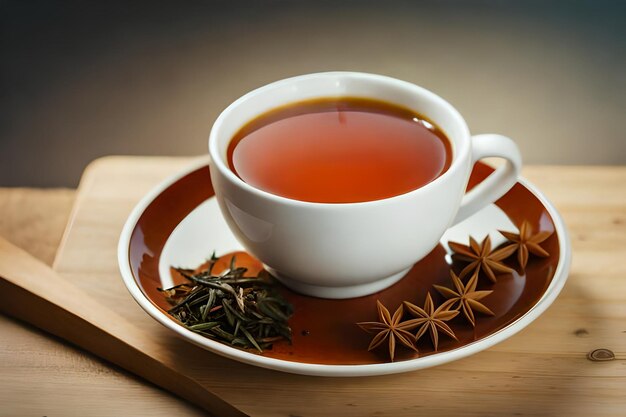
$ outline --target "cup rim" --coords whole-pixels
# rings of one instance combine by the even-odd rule
[[[468,154],[470,150],[470,134],[468,126],[461,114],[447,101],[431,91],[410,82],[397,79],[392,77],[362,72],[342,71],[329,71],[300,75],[275,81],[255,89],[243,95],[233,102],[222,111],[215,121],[211,129],[208,141],[209,154],[212,166],[216,167],[221,175],[234,185],[257,196],[274,202],[304,207],[311,207],[342,208],[369,205],[378,205],[407,199],[428,191],[455,174],[461,169],[461,161],[463,156]],[[416,189],[400,194],[382,199],[358,202],[340,203],[313,202],[294,199],[274,194],[252,186],[241,179],[229,168],[220,154],[218,147],[218,134],[226,118],[230,116],[243,103],[259,95],[265,94],[286,84],[319,78],[340,77],[382,82],[413,90],[417,93],[427,97],[429,101],[433,101],[446,108],[451,117],[461,130],[461,134],[465,139],[461,139],[454,149],[450,166],[445,172],[430,182]],[[447,139],[454,143],[446,132]]]

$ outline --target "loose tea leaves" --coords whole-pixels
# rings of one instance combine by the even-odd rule
[[[159,289],[173,307],[167,312],[188,329],[220,342],[245,349],[255,349],[260,352],[271,347],[273,343],[282,340],[291,341],[291,329],[287,322],[293,312],[293,308],[274,287],[273,279],[264,270],[255,277],[244,276],[246,268],[236,266],[235,255],[231,259],[230,266],[219,274],[214,274],[213,269],[219,258],[213,255],[204,270],[174,269],[190,282],[165,289]]]

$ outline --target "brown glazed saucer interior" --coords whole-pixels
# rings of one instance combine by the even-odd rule
[[[429,291],[436,305],[444,300],[432,285],[452,286],[449,274],[451,266],[446,259],[446,251],[440,244],[425,258],[419,262],[396,284],[380,292],[359,298],[339,300],[322,299],[298,294],[284,287],[279,289],[294,306],[294,313],[290,321],[293,334],[293,343],[279,342],[261,354],[266,357],[309,364],[358,365],[384,363],[389,361],[387,351],[383,348],[368,352],[367,348],[372,336],[358,327],[355,322],[377,321],[376,300],[380,300],[392,312],[405,300],[422,306]],[[505,261],[517,272],[499,276],[495,285],[482,277],[477,288],[494,291],[481,301],[494,312],[493,316],[476,314],[476,327],[470,326],[461,313],[449,323],[459,341],[445,336],[440,337],[438,351],[435,352],[429,338],[423,336],[418,343],[419,355],[407,349],[398,349],[395,361],[403,361],[437,354],[459,348],[488,337],[513,323],[532,309],[543,296],[551,282],[560,259],[560,247],[553,218],[537,196],[519,182],[503,197],[495,203],[516,226],[527,220],[535,231],[554,232],[541,246],[551,255],[545,258],[531,258],[525,270],[521,271],[514,256]],[[128,250],[130,269],[144,296],[165,314],[169,306],[161,293],[156,289],[162,286],[159,271],[159,259],[168,238],[180,222],[201,203],[213,196],[208,167],[204,166],[189,173],[167,187],[150,202],[138,219],[131,235]],[[470,189],[492,172],[492,168],[479,162],[474,168],[469,185]],[[237,262],[253,272],[261,268],[260,263],[246,253],[238,253]],[[462,265],[451,265],[458,272]],[[183,278],[174,276],[175,281]]]

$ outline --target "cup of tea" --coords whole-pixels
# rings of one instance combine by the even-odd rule
[[[209,139],[211,181],[222,213],[232,231],[244,247],[264,264],[270,273],[291,289],[304,294],[326,298],[352,298],[377,292],[397,282],[417,262],[435,248],[445,230],[503,196],[516,182],[521,166],[521,156],[515,143],[507,137],[494,134],[471,136],[466,123],[457,110],[436,94],[411,83],[380,75],[351,72],[327,72],[299,76],[271,83],[244,95],[225,109],[213,124]],[[466,188],[474,162],[487,157],[499,157],[505,160],[491,175],[466,194]]]

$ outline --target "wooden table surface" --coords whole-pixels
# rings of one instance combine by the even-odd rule
[[[183,416],[206,415],[203,411],[158,388],[153,386],[126,372],[33,327],[0,314],[0,416],[103,416],[176,415]],[[0,188],[0,235],[51,265],[62,236],[73,205],[75,191],[67,189],[42,190],[38,189]]]
[[[515,401],[526,400],[515,407],[515,412],[525,415],[623,415],[626,407],[626,269],[621,261],[626,258],[626,167],[525,167],[524,175],[543,190],[562,214],[570,230],[574,254],[570,279],[557,301],[543,316],[518,335],[490,350],[497,357],[499,352],[504,354],[518,343],[537,343],[523,347],[525,358],[506,357],[500,360],[516,361],[519,365],[507,384],[484,387],[500,395],[503,406],[511,400],[506,392],[516,390]],[[11,318],[0,315],[0,415],[173,415],[201,415],[202,411],[155,387],[76,348]],[[51,265],[75,197],[73,190],[0,189],[0,234]],[[586,358],[587,353],[598,348],[610,349],[616,356],[615,361],[593,362]],[[459,406],[465,401],[468,409],[480,407],[470,396],[451,392],[449,402]],[[469,358],[461,360],[461,368],[468,370],[483,363]],[[505,381],[498,367],[480,372],[492,372],[496,381]],[[519,393],[519,378],[535,382],[523,385],[527,391]],[[455,407],[439,407],[440,415],[451,414]],[[541,339],[547,328],[554,333],[553,337]],[[439,408],[427,404],[430,415]],[[501,415],[503,410],[493,409],[493,415]]]

